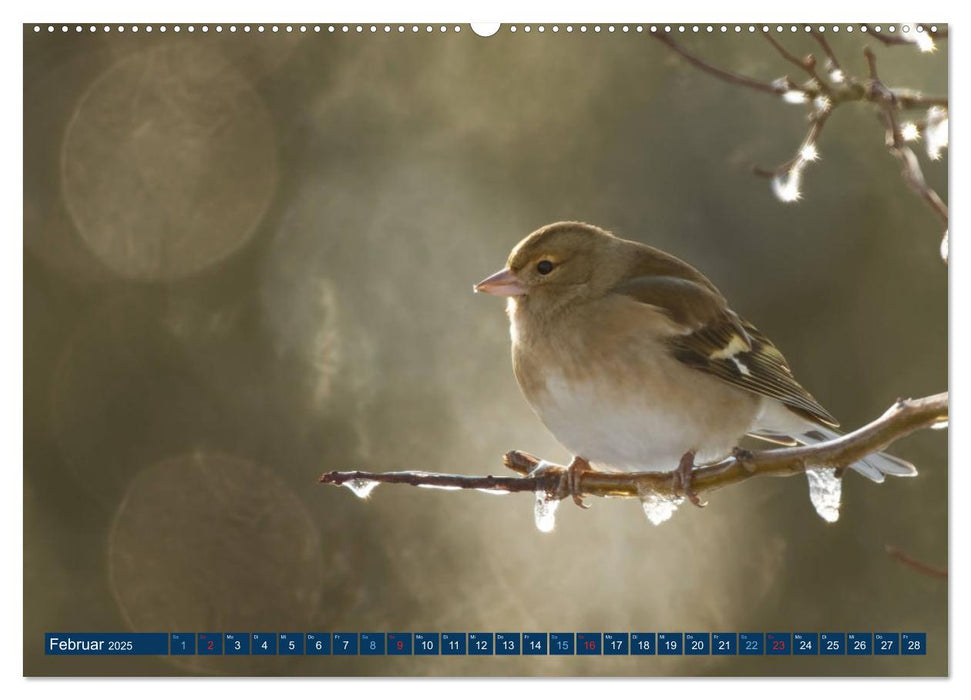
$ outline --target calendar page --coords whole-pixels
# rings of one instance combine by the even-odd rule
[[[624,22],[432,23],[31,23],[23,24],[23,344],[24,674],[28,676],[946,676],[948,672],[948,24],[911,22],[835,24],[823,18],[810,24]]]

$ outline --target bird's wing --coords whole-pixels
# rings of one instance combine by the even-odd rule
[[[782,353],[756,328],[729,309],[723,297],[712,289],[683,278],[650,275],[626,280],[611,291],[662,310],[686,332],[668,338],[673,356],[686,365],[713,375],[734,386],[778,400],[794,411],[812,420],[835,427],[839,422],[809,394],[795,379]]]

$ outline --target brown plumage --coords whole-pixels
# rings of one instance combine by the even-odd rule
[[[514,373],[527,401],[550,430],[572,453],[598,466],[630,470],[666,470],[675,467],[684,453],[695,452],[701,461],[723,458],[746,433],[780,443],[810,443],[835,436],[836,419],[797,382],[783,355],[767,337],[733,311],[715,286],[699,271],[675,257],[644,244],[621,239],[594,226],[577,222],[557,222],[533,232],[511,251],[506,268],[476,285],[476,290],[508,297]],[[880,453],[852,466],[873,480],[882,481],[884,474],[910,475],[916,472],[908,463]]]

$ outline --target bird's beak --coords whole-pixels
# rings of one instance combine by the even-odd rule
[[[522,283],[513,273],[509,268],[504,268],[483,280],[474,286],[474,291],[500,296],[517,296],[526,294],[526,288]]]

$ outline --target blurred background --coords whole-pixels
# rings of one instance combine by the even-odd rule
[[[308,33],[35,33],[25,26],[24,201],[24,653],[26,674],[617,675],[689,674],[920,675],[947,673],[947,582],[919,574],[884,553],[889,544],[937,567],[947,567],[947,434],[922,431],[891,450],[919,466],[919,477],[876,485],[851,472],[845,480],[841,520],[828,525],[814,513],[804,478],[760,479],[714,494],[705,510],[684,507],[666,525],[650,526],[636,501],[594,501],[588,512],[564,502],[552,534],[534,528],[532,498],[382,486],[366,501],[315,482],[323,471],[347,469],[502,473],[501,454],[519,448],[561,463],[570,458],[527,408],[512,375],[503,303],[471,294],[471,285],[503,265],[510,247],[537,227],[563,218],[587,221],[678,255],[704,271],[743,314],[774,339],[805,386],[850,429],[880,415],[897,397],[932,394],[947,388],[947,269],[939,259],[939,223],[902,180],[871,107],[842,106],[828,123],[796,204],[782,204],[750,167],[787,161],[805,134],[805,108],[721,82],[696,70],[647,35],[617,32],[500,32],[486,39],[469,31]],[[927,657],[816,658],[684,657],[252,657],[92,658],[43,656],[44,631],[927,631]],[[864,77],[863,45],[874,47],[885,83],[935,94],[947,92],[947,42],[931,55],[842,34],[830,38],[847,72]],[[768,80],[795,71],[757,34],[684,35],[683,44],[716,65]],[[947,198],[947,160],[928,162],[917,144],[928,182]],[[798,56],[817,47],[800,33],[780,38]]]

